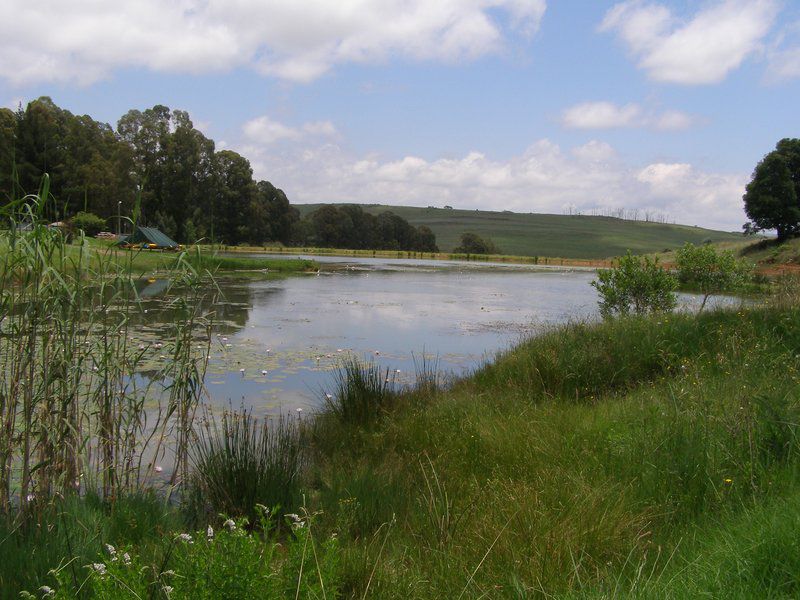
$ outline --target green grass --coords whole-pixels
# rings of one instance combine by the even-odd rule
[[[470,231],[492,239],[505,255],[552,257],[587,259],[602,259],[624,255],[628,249],[637,254],[657,252],[682,246],[686,242],[699,244],[708,239],[714,242],[742,240],[742,234],[717,231],[691,226],[628,221],[609,217],[602,217],[482,211],[378,205],[363,205],[364,210],[376,214],[389,209],[415,226],[426,225],[435,233],[440,251],[449,252],[458,245],[463,232]],[[304,216],[322,205],[318,204],[295,205]]]
[[[422,389],[394,393],[390,403],[380,400],[386,376],[365,366],[342,371],[341,396],[346,399],[353,389],[371,400],[367,418],[344,419],[337,398],[311,427],[312,450],[298,486],[313,521],[317,564],[310,544],[290,531],[281,543],[291,549],[277,553],[257,530],[244,540],[182,548],[163,564],[187,581],[236,581],[223,554],[235,550],[254,582],[230,597],[291,593],[304,559],[314,582],[320,569],[330,597],[376,598],[795,597],[800,586],[796,531],[800,520],[800,311],[795,296],[784,302],[694,315],[671,314],[565,326],[518,345],[469,377],[442,387],[422,368]],[[147,564],[163,561],[170,544],[152,545],[144,534],[130,550]],[[216,502],[208,495],[212,510],[205,511],[216,530],[221,526],[214,513],[248,512],[245,507]],[[41,555],[37,574],[66,551],[60,541]],[[97,539],[132,539],[103,524]],[[175,588],[178,599],[197,592],[199,584]],[[19,555],[38,551],[34,543],[14,547]],[[171,540],[181,526],[163,521]],[[258,468],[245,471],[256,481]],[[196,543],[206,534],[199,524]],[[0,578],[9,573],[0,561]]]

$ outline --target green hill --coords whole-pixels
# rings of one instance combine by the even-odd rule
[[[406,219],[415,226],[426,225],[435,233],[439,248],[447,253],[459,244],[461,233],[469,231],[491,238],[504,254],[524,256],[551,256],[567,258],[596,259],[622,255],[629,249],[637,254],[663,251],[681,246],[686,242],[699,244],[707,240],[717,242],[742,240],[742,234],[717,231],[691,226],[631,221],[610,217],[556,215],[397,206],[371,204],[361,205],[364,210],[374,214],[389,210]],[[301,204],[295,206],[303,216],[322,206],[322,204]]]

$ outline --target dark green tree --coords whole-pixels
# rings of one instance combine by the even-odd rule
[[[499,254],[500,251],[490,238],[483,238],[472,232],[466,232],[461,235],[460,245],[455,248],[452,252],[464,254]]]
[[[753,223],[745,225],[745,229],[751,231],[756,230],[775,229],[780,241],[797,232],[800,227],[800,204],[798,200],[800,196],[800,139],[784,139],[779,142],[775,150],[766,155],[757,165],[751,181],[747,186],[744,198],[745,212]]]

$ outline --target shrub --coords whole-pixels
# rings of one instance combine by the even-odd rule
[[[86,212],[80,212],[70,219],[71,225],[78,229],[82,229],[87,236],[93,236],[106,228],[106,220],[92,213]]]
[[[688,242],[678,250],[676,259],[678,270],[678,277],[681,283],[695,287],[704,295],[700,311],[704,308],[708,299],[712,295],[740,288],[752,278],[752,266],[745,261],[736,259],[731,251],[719,251],[714,247],[710,245],[695,246]]]
[[[598,280],[591,282],[601,296],[599,301],[601,313],[605,318],[617,314],[623,315],[632,312],[639,314],[651,312],[672,310],[676,304],[676,297],[674,291],[677,286],[677,282],[674,276],[658,265],[657,259],[633,256],[630,251],[620,260],[617,268],[598,271]]]

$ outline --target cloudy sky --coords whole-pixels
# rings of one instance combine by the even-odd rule
[[[128,110],[161,104],[189,111],[196,126],[223,147],[237,150],[250,160],[256,176],[284,189],[292,202],[372,202],[556,213],[626,208],[656,211],[682,223],[737,230],[745,220],[740,197],[757,161],[783,137],[800,137],[800,3],[795,0],[653,0],[143,0],[121,3],[104,0],[0,0],[0,104],[11,107],[46,94],[63,108],[114,124]]]

